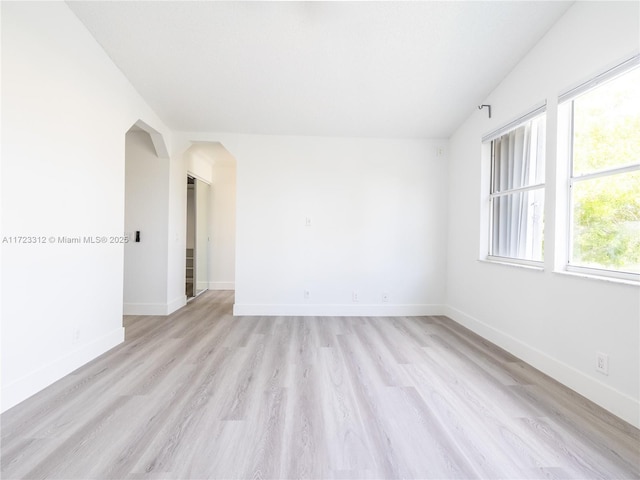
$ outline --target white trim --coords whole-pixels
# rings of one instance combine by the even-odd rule
[[[567,272],[590,277],[625,281],[632,284],[640,284],[640,273],[636,273],[616,270],[612,270],[603,268],[589,267],[578,265],[567,264],[565,268]]]
[[[585,180],[590,180],[619,174],[635,172],[635,171],[640,170],[640,163],[636,163],[618,167],[614,167],[607,169],[598,170],[594,172],[570,177],[570,184],[573,185],[573,183]]]
[[[187,177],[191,177],[200,181],[204,183],[209,186],[212,184],[210,180],[207,180],[203,177],[194,172],[188,168],[187,169]],[[196,185],[194,184],[189,184],[192,185]]]
[[[123,315],[143,315],[164,316],[169,315],[185,305],[187,302],[186,295],[177,298],[166,304],[162,303],[123,303]]]
[[[589,280],[590,281],[603,282],[614,283],[620,285],[628,286],[638,288],[640,288],[640,281],[628,280],[613,277],[609,276],[597,275],[593,275],[582,272],[569,271],[563,268],[564,269],[558,269],[553,271],[554,274],[565,275],[565,276]]]
[[[138,303],[123,303],[123,315],[166,315],[167,309],[167,304]]]
[[[485,259],[480,259],[479,261],[491,264],[496,264],[501,265],[512,266],[530,269],[538,271],[544,271],[544,261],[537,261],[506,257],[487,255]]]
[[[235,282],[229,281],[231,282],[225,282],[217,281],[215,282],[211,281],[207,284],[209,285],[209,290],[235,290]]]
[[[421,316],[442,315],[445,310],[445,305],[439,304],[325,304],[235,304],[233,311],[234,316],[385,316]]]
[[[485,323],[480,320],[448,305],[446,315],[453,320],[500,347],[571,389],[587,398],[635,427],[640,428],[640,401],[603,383],[596,378],[589,376],[577,369],[550,356],[544,352],[523,342],[512,336]]]
[[[543,182],[521,187],[490,193],[490,198],[495,198],[517,193],[526,192],[538,189],[545,189],[545,183]]]
[[[640,54],[637,54],[595,76],[586,81],[581,83],[576,86],[567,89],[558,96],[558,104],[569,101],[586,92],[593,89],[602,84],[635,68],[640,66]]]
[[[546,111],[547,103],[545,101],[531,109],[526,113],[509,122],[496,130],[490,132],[482,137],[482,143],[486,143],[495,139],[525,123],[547,112]]]
[[[3,387],[1,396],[2,402],[0,410],[3,412],[35,394],[82,366],[116,346],[124,341],[124,328],[120,327],[94,340],[83,345],[64,356],[42,367]]]

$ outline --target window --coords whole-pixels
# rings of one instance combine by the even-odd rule
[[[640,272],[640,87],[640,69],[636,60],[634,68],[615,69],[603,78],[596,79],[597,87],[583,87],[561,106],[569,117],[569,193],[568,270],[634,279],[638,279]]]
[[[490,225],[489,258],[504,259],[518,263],[541,263],[543,259],[543,236],[545,148],[545,130],[546,118],[543,107],[487,137],[491,138],[491,157],[489,198],[490,206]]]

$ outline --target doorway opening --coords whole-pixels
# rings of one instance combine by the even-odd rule
[[[187,212],[186,233],[185,294],[188,300],[193,299],[208,289],[209,281],[209,206],[209,185],[203,181],[187,174]]]
[[[123,249],[123,315],[166,315],[169,308],[167,300],[167,255],[168,249],[166,200],[169,195],[167,178],[169,174],[170,165],[169,157],[162,135],[139,119],[127,131],[124,136],[124,207],[123,230],[127,240],[121,245]]]
[[[221,143],[210,141],[191,141],[191,146],[184,151],[183,156],[185,167],[185,212],[186,240],[184,289],[187,301],[196,297],[205,290],[220,290],[231,291],[235,290],[235,274],[236,165],[236,160]]]

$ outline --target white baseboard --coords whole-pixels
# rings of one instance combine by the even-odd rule
[[[209,290],[235,290],[235,282],[209,282],[208,285]]]
[[[186,295],[182,295],[173,300],[166,305],[166,309],[164,315],[169,315],[174,312],[181,308],[187,304],[187,299]]]
[[[327,304],[290,304],[286,305],[262,304],[239,304],[235,303],[233,312],[235,316],[416,316],[443,315],[445,311],[445,306],[436,304]]]
[[[123,303],[123,315],[166,315],[167,308],[167,304],[137,303]]]
[[[502,331],[495,328],[453,307],[446,306],[446,315],[453,320],[509,352],[539,370],[634,426],[640,429],[640,402],[632,397],[611,387],[575,368],[562,362]]]
[[[144,315],[165,316],[170,314],[187,304],[186,303],[186,296],[181,296],[167,304],[137,303],[127,303],[123,304],[123,315]]]
[[[91,342],[80,346],[65,356],[56,360],[37,370],[3,387],[1,411],[3,412],[30,397],[63,377],[124,341],[124,328],[120,327],[111,332]]]

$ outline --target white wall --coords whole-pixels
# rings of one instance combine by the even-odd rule
[[[118,236],[124,233],[124,214],[125,132],[139,119],[166,135],[167,130],[63,2],[2,2],[2,236],[31,235],[44,238],[55,237],[56,243],[24,245],[2,244],[2,410],[7,409],[122,341],[123,244],[59,244],[56,237]]]
[[[397,315],[442,313],[444,301],[446,214],[446,158],[435,154],[444,142],[436,141],[388,140],[212,134],[209,139],[221,141],[237,161],[236,220],[236,314],[365,315]],[[358,302],[352,302],[352,292],[358,292]],[[388,294],[390,300],[383,304],[382,293]],[[311,218],[311,226],[305,226],[306,217]],[[304,298],[304,290],[310,291],[309,299]]]
[[[560,232],[555,225],[563,220],[555,216],[556,189],[564,189],[562,182],[556,183],[556,167],[563,168],[556,158],[556,101],[558,94],[637,52],[639,31],[638,2],[614,3],[577,2],[484,102],[493,106],[493,118],[488,120],[486,110],[473,113],[450,139],[448,267],[447,300],[448,315],[633,424],[640,426],[640,330],[640,289],[634,286],[583,278],[554,272],[554,265],[561,261],[561,250],[555,248],[554,239]],[[481,136],[522,114],[545,98],[548,102],[547,199],[545,226],[545,271],[539,271],[480,262],[481,214],[483,203],[481,196]],[[595,372],[595,351],[610,354],[610,375],[604,376]]]
[[[209,289],[209,283],[210,229],[210,185],[200,180],[196,179],[195,190],[195,229],[195,260],[196,282],[195,287],[197,293]]]
[[[199,145],[194,145],[184,153],[184,157],[188,173],[193,176],[209,184],[212,182],[212,169],[213,159],[208,157],[206,148]]]
[[[221,164],[216,163],[213,167],[212,185],[210,191],[210,226],[209,279],[209,289],[218,290],[235,290],[235,281],[236,197],[236,165],[234,161]]]
[[[130,240],[124,247],[124,281],[123,310],[125,314],[161,315],[166,314],[167,306],[166,278],[167,274],[167,221],[169,169],[169,158],[158,158],[149,134],[141,131],[131,131],[126,134],[125,157],[125,230],[130,236]],[[135,231],[140,231],[140,242],[135,242]]]
[[[186,225],[187,203],[187,163],[183,155],[186,149],[181,146],[174,149],[171,156],[169,180],[169,205],[168,220],[169,224],[168,241],[168,272],[166,280],[167,284],[167,297],[169,301],[169,311],[174,311],[186,304],[185,286],[186,268]]]

